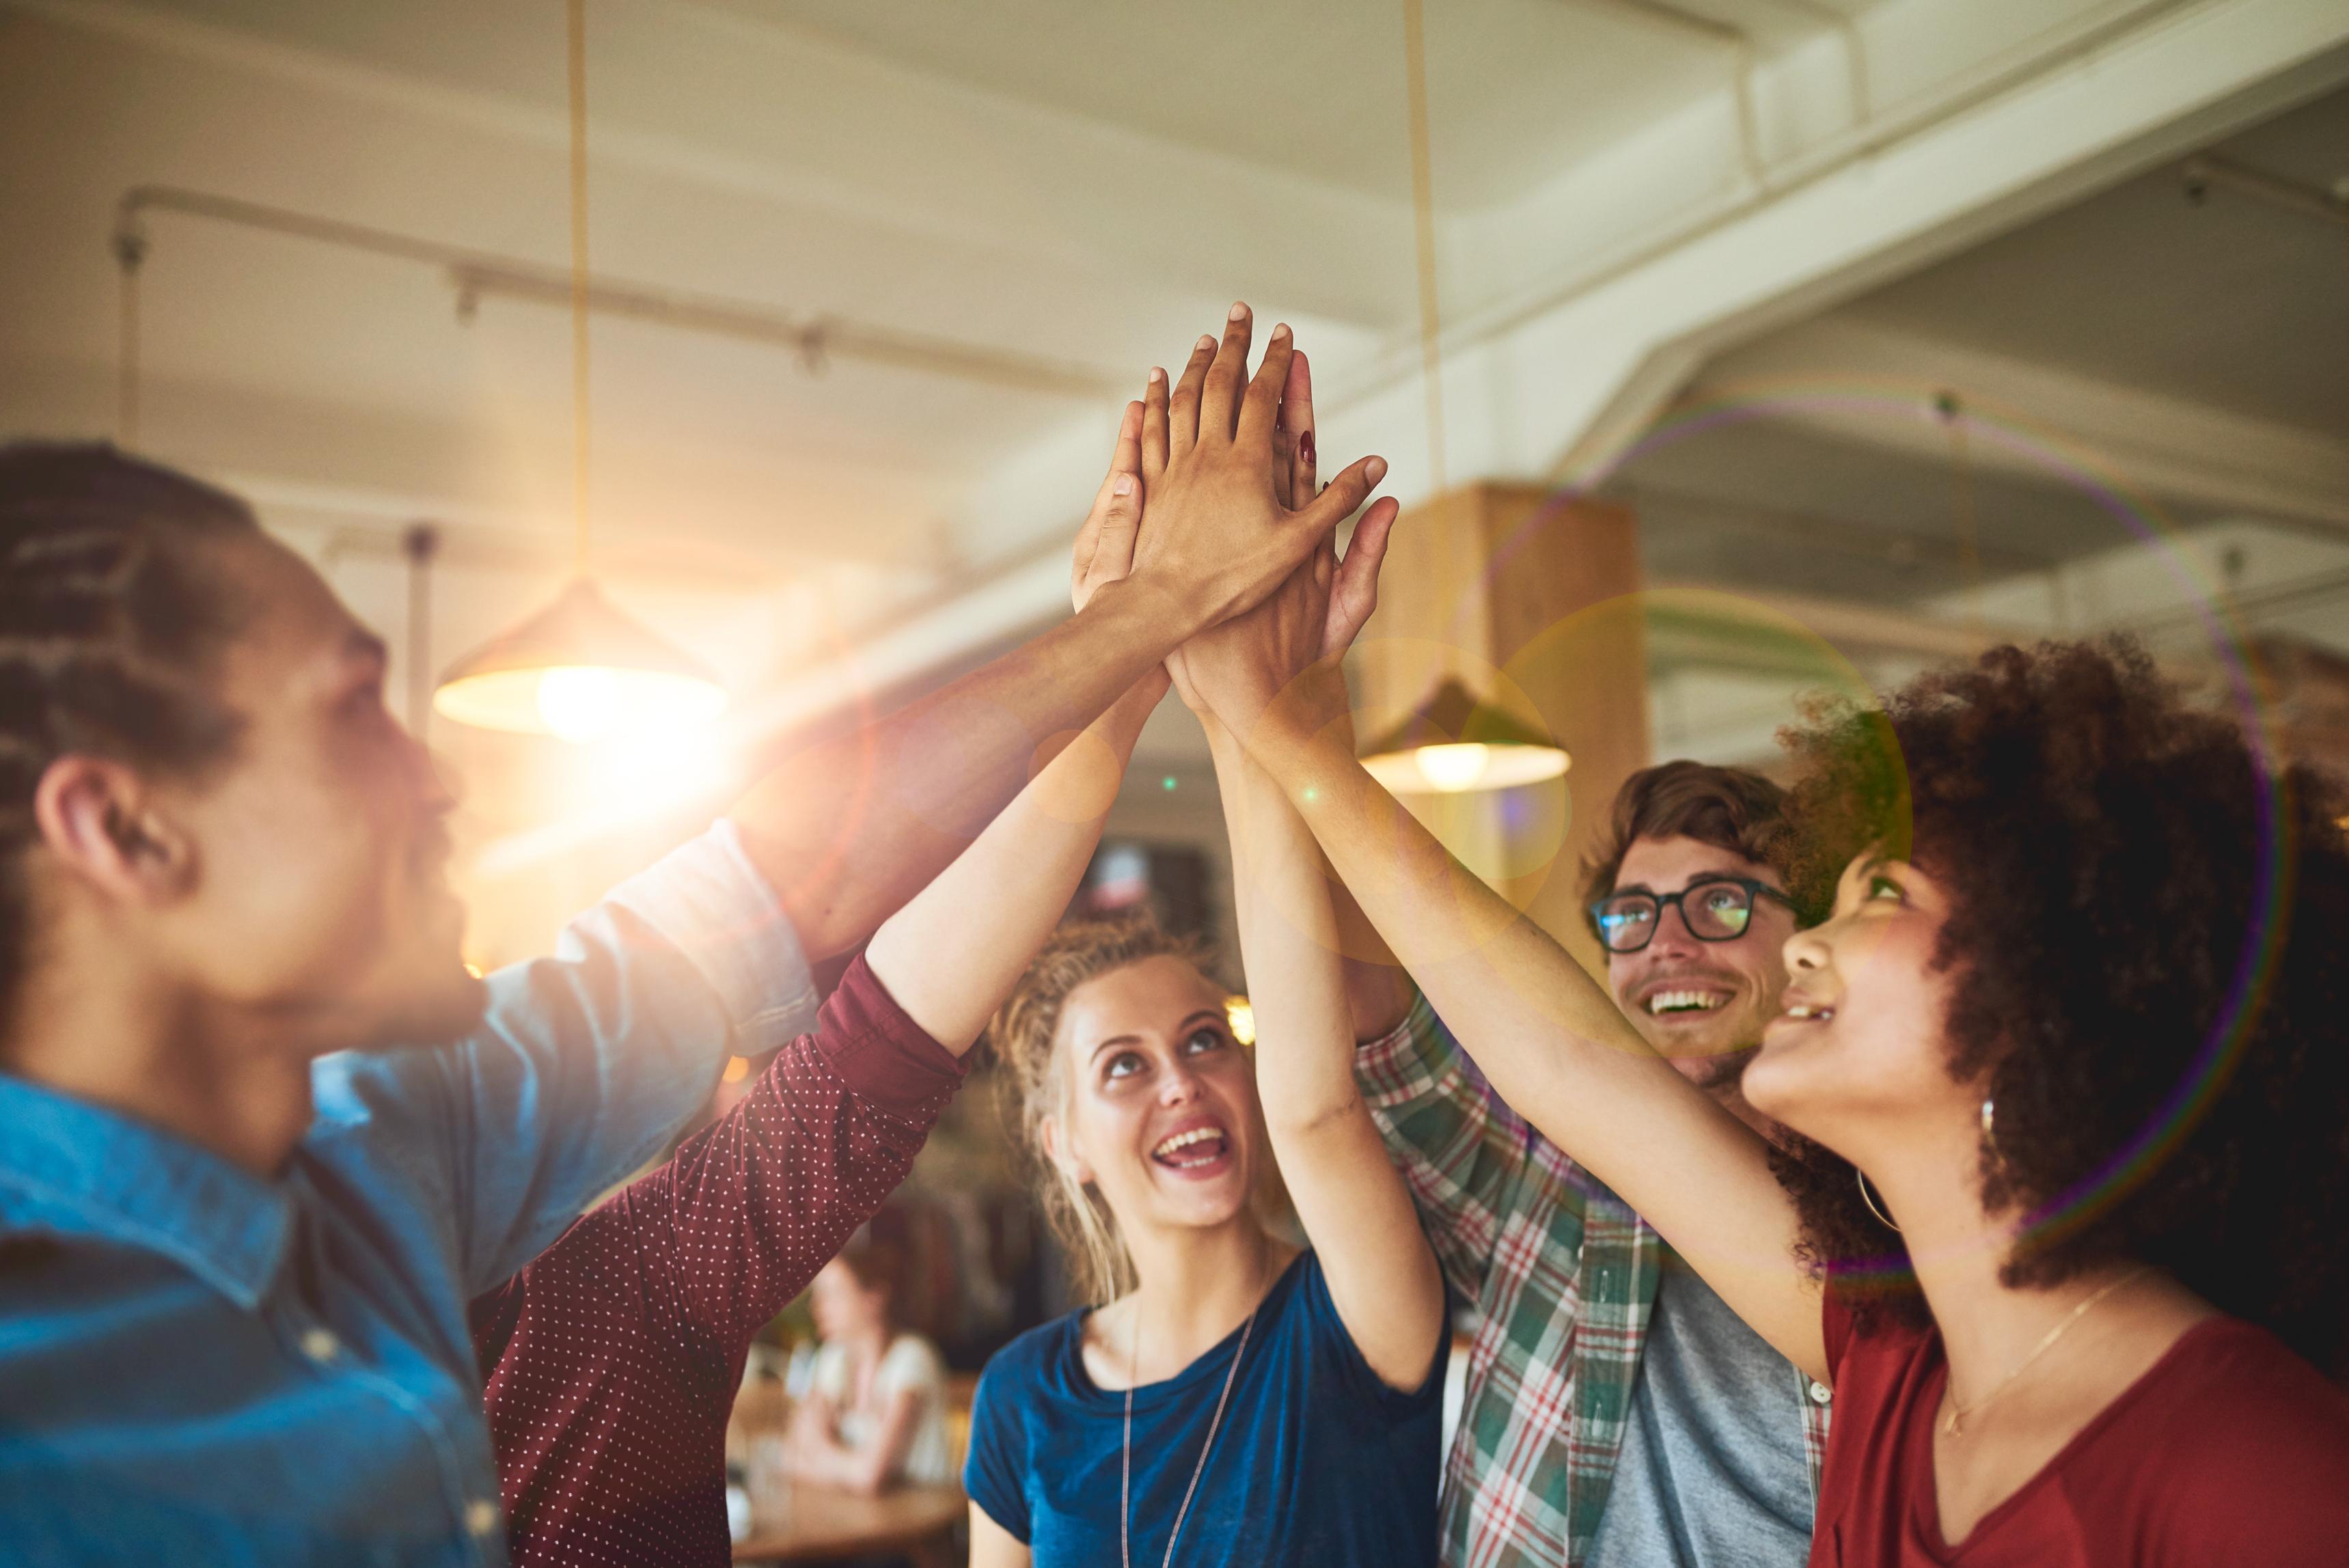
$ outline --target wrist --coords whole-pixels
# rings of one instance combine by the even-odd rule
[[[1318,729],[1294,710],[1276,703],[1261,716],[1247,735],[1247,758],[1299,804],[1319,791],[1318,788],[1336,767],[1353,765],[1352,749],[1331,730]]]
[[[1122,763],[1129,759],[1149,718],[1164,698],[1168,686],[1162,671],[1145,674],[1142,679],[1118,697],[1091,728],[1113,749]]]
[[[1132,598],[1147,603],[1167,639],[1164,651],[1170,652],[1186,639],[1220,623],[1225,617],[1222,605],[1206,583],[1169,581],[1163,573],[1140,568],[1123,582]]]
[[[1190,609],[1151,580],[1131,576],[1099,584],[1073,618],[1076,623],[1136,654],[1140,669],[1164,660],[1193,630]]]
[[[1247,763],[1248,754],[1240,738],[1210,710],[1196,715],[1207,738],[1209,750],[1219,777],[1237,777],[1240,769]]]

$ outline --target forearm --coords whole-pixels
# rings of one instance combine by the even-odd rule
[[[1556,942],[1463,867],[1362,769],[1347,748],[1275,718],[1252,732],[1256,757],[1299,809],[1330,861],[1499,1094],[1535,1127],[1648,1217],[1781,1352],[1810,1367],[1820,1360],[1816,1296],[1797,1292],[1793,1207],[1771,1174],[1763,1141],[1656,1056],[1618,1010],[1612,999]]]
[[[1367,1362],[1392,1387],[1416,1388],[1426,1376],[1443,1320],[1443,1284],[1402,1180],[1389,1160],[1381,1135],[1355,1081],[1353,1032],[1337,944],[1339,934],[1319,849],[1279,787],[1220,736],[1216,748],[1235,855],[1242,943],[1257,1025],[1257,1073],[1271,1142],[1301,1222],[1318,1250],[1338,1314]]]
[[[1343,882],[1330,878],[1328,885],[1341,959],[1344,985],[1354,1038],[1365,1044],[1388,1035],[1402,1024],[1419,993],[1414,983]]]
[[[535,1303],[594,1294],[623,1259],[671,1320],[675,1336],[722,1367],[791,1301],[904,1180],[960,1078],[960,1064],[936,1047],[857,963],[824,1005],[815,1030],[782,1048],[743,1101],[678,1150],[670,1161],[579,1221],[524,1271]]]
[[[1144,583],[1113,583],[1102,586],[1082,612],[988,665],[889,717],[799,753],[755,785],[731,811],[754,861],[780,899],[809,955],[820,958],[851,949],[955,858],[1028,780],[1035,750],[1046,738],[1086,727],[1163,660],[1191,628],[1197,611]]]
[[[965,851],[881,926],[867,950],[866,960],[901,1006],[934,1038],[957,1055],[969,1047],[1065,911],[1095,848],[1141,727],[1164,686],[1146,678],[1081,734],[1071,738]]]
[[[889,1479],[886,1468],[874,1453],[850,1449],[827,1436],[811,1444],[794,1466],[798,1479],[846,1491],[868,1495],[880,1491]]]
[[[1503,1097],[1524,1112],[1553,1099],[1586,1101],[1588,1095],[1557,1096],[1555,1087],[1588,1073],[1670,1071],[1622,1018],[1610,997],[1549,937],[1462,866],[1335,741],[1295,733],[1269,718],[1255,729],[1257,760],[1293,802],[1369,921],[1408,966],[1438,1013],[1474,1051],[1479,1066]],[[1570,1106],[1560,1109],[1570,1124],[1580,1119]]]
[[[1351,1069],[1352,1034],[1349,996],[1339,957],[1337,927],[1317,845],[1279,787],[1216,726],[1211,739],[1234,861],[1237,913],[1259,1042],[1257,1067],[1260,1095],[1278,1143],[1284,1130],[1314,1126],[1361,1105]]]

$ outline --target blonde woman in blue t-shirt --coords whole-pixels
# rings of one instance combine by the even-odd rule
[[[1197,953],[1144,923],[1075,927],[1049,944],[997,1021],[992,1038],[1017,1075],[1045,1194],[1098,1305],[1026,1335],[996,1357],[980,1386],[968,1466],[975,1568],[1149,1563],[1311,1563],[1323,1568],[1433,1561],[1445,1303],[1434,1259],[1352,1077],[1353,1039],[1329,891],[1303,822],[1194,696],[1225,650],[1203,637],[1177,655],[1175,678],[1209,728],[1233,841],[1238,911],[1260,1047],[1243,1047]],[[1144,536],[1232,487],[1268,484],[1312,494],[1309,383],[1281,327],[1243,399],[1247,326],[1237,320],[1220,347],[1204,339],[1174,395],[1154,377],[1146,418]],[[1366,516],[1342,570],[1328,549],[1255,614],[1328,653],[1342,649],[1369,612],[1390,506]],[[1308,1240],[1301,1251],[1264,1219],[1283,1178]]]

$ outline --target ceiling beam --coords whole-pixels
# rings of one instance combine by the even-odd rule
[[[1860,134],[1831,139],[1774,170],[1777,192],[1665,215],[1649,231],[1593,248],[1588,211],[1610,210],[1653,171],[1595,160],[1528,203],[1455,221],[1449,249],[1465,257],[1532,253],[1572,256],[1543,283],[1458,320],[1442,346],[1452,482],[1542,476],[1592,480],[1643,433],[1707,359],[2218,139],[2349,80],[2349,12],[2284,0],[2093,5],[2023,46],[1950,72],[1918,98],[1885,107]],[[1323,413],[1329,449],[1413,453],[1422,442],[1417,367],[1397,352],[1377,375],[1332,390]],[[1391,483],[1406,505],[1419,498],[1427,476],[1403,468]],[[1654,155],[1652,141],[1635,138],[1627,155]]]
[[[1948,396],[1972,419],[1969,457],[1978,468],[2052,482],[2085,478],[2154,501],[2248,513],[2349,533],[2349,440],[2107,382],[2032,361],[1901,333],[1838,314],[1783,332],[1715,361],[1682,397],[1682,406],[1751,397],[1776,409],[1775,419],[1840,440],[1946,465],[1951,449],[1946,424],[1933,417],[1935,401]],[[1912,397],[1916,418],[1901,418],[1899,403]]]

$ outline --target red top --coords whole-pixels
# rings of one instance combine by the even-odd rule
[[[472,1323],[515,1564],[726,1564],[731,1556],[723,1493],[725,1429],[752,1337],[796,1295],[904,1178],[966,1068],[906,1016],[859,957],[819,1014],[816,1031],[787,1046],[745,1099],[661,1167],[584,1216],[511,1282],[471,1304]]]
[[[1835,1412],[1819,1496],[1811,1560],[1813,1568],[1914,1568],[1950,1563],[1972,1568],[2336,1568],[2349,1561],[2349,1398],[2267,1332],[2238,1319],[2215,1317],[2192,1327],[2140,1378],[2092,1419],[2044,1468],[1981,1520],[1962,1543],[1947,1545],[1940,1530],[1931,1432],[1947,1377],[1940,1333],[1888,1325],[1860,1335],[1831,1293],[1825,1325]]]

